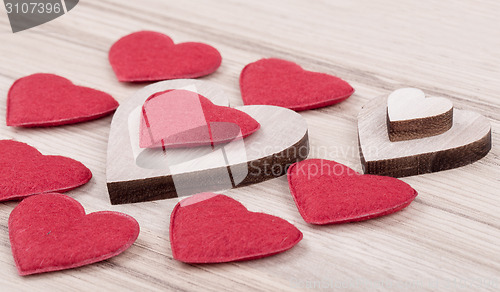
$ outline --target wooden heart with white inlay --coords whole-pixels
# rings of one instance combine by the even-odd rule
[[[491,128],[489,120],[478,113],[454,109],[453,125],[449,130],[439,135],[418,139],[393,142],[389,139],[387,127],[387,97],[383,96],[371,100],[364,106],[358,116],[358,133],[361,159],[365,173],[401,177],[439,171],[454,168],[475,162],[486,155],[491,148]]]
[[[112,121],[108,145],[107,164],[107,182],[111,203],[116,204],[129,203],[171,198],[207,191],[218,191],[253,184],[285,174],[288,166],[307,157],[309,150],[307,124],[300,114],[288,109],[274,106],[258,105],[236,107],[236,109],[249,115],[260,124],[260,129],[242,139],[235,139],[228,143],[217,145],[169,149],[161,148],[140,148],[140,136],[142,107],[146,100],[156,93],[172,89],[195,92],[205,97],[218,106],[228,106],[229,102],[225,94],[215,85],[206,81],[186,79],[159,82],[145,87],[119,106]]]
[[[391,141],[398,141],[422,138],[442,134],[451,128],[453,124],[453,105],[451,101],[442,97],[426,97],[424,92],[419,89],[413,88],[402,88],[391,93],[387,99],[387,114],[389,137]]]

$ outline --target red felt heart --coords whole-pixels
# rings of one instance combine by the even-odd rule
[[[189,42],[174,44],[171,38],[166,35],[160,33],[149,31],[140,31],[126,36],[114,43],[109,52],[109,61],[119,81],[126,82],[158,81],[160,80],[201,77],[212,73],[220,66],[222,59],[220,53],[213,47],[206,44],[195,42]]]
[[[17,199],[36,194],[55,191],[62,192],[73,189],[86,183],[91,179],[92,175],[91,171],[78,161],[62,156],[44,156],[34,148],[24,143],[8,140],[0,140],[0,147],[1,151],[0,160],[0,201],[4,201],[13,199]]]
[[[171,216],[170,227],[170,237],[172,252],[175,259],[188,263],[217,263],[235,261],[256,259],[276,254],[290,249],[302,239],[302,233],[293,225],[282,219],[268,214],[249,212],[242,204],[227,196],[210,193],[202,193],[183,200],[175,206]]]
[[[214,105],[210,100],[194,92],[186,90],[169,90],[156,93],[147,99],[142,108],[142,116],[140,128],[140,147],[145,148],[163,147],[168,148],[189,147],[219,144],[229,142],[235,139],[247,137],[259,129],[260,125],[257,121],[247,114],[239,110],[227,107]]]
[[[96,119],[112,113],[118,106],[118,102],[108,94],[104,92],[89,88],[75,85],[68,79],[52,74],[47,74],[39,73],[18,79],[9,90],[7,104],[7,125],[21,127],[53,126],[76,123]]]
[[[268,59],[262,59],[253,63],[248,64],[242,71],[240,77],[240,85],[242,98],[245,105],[274,105],[288,108],[296,111],[300,111],[322,107],[338,103],[346,99],[354,93],[354,89],[345,81],[337,77],[323,73],[312,72],[304,70],[298,65],[292,62],[279,59],[272,58]]]
[[[107,211],[97,212],[86,215],[83,206],[75,200],[65,195],[54,193],[50,193],[27,198],[20,203],[11,213],[8,224],[9,234],[13,256],[20,275],[26,275],[60,270],[78,267],[107,259],[117,255],[124,251],[134,243],[139,233],[139,225],[135,219],[122,213]]]
[[[397,212],[410,204],[417,195],[416,191],[403,181],[390,177],[371,175],[361,175],[348,167],[337,162],[320,159],[310,159],[296,163],[289,167],[287,174],[291,193],[301,215],[306,222],[313,224],[327,224],[351,222],[365,220]]]

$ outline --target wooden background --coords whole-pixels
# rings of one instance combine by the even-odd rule
[[[10,30],[5,9],[0,9],[0,114],[4,120],[7,90],[16,79],[36,72],[51,72],[67,77],[76,83],[106,91],[122,102],[142,86],[118,83],[108,63],[107,52],[113,42],[123,35],[145,29],[166,33],[177,42],[198,41],[209,43],[221,51],[223,62],[217,72],[203,79],[218,83],[229,94],[232,105],[242,105],[238,83],[239,73],[246,64],[264,57],[277,57],[295,61],[307,69],[334,74],[350,82],[357,91],[352,97],[339,105],[302,112],[310,128],[311,156],[332,159],[361,170],[357,147],[356,116],[363,104],[371,98],[404,86],[419,87],[428,93],[449,97],[456,107],[475,110],[492,120],[493,150],[481,161],[462,168],[402,179],[418,190],[419,196],[406,210],[390,216],[360,223],[332,226],[312,226],[305,223],[297,212],[284,177],[256,185],[225,192],[252,210],[278,215],[296,225],[304,234],[304,239],[290,251],[260,260],[212,265],[186,265],[172,259],[168,234],[169,215],[177,200],[111,206],[107,195],[105,175],[106,148],[111,117],[76,125],[39,129],[15,129],[0,123],[0,137],[29,143],[45,154],[65,155],[81,161],[93,172],[94,178],[87,185],[67,193],[82,203],[87,212],[102,210],[117,210],[134,216],[140,223],[141,233],[136,243],[124,253],[107,261],[76,269],[27,277],[18,277],[10,250],[7,219],[16,202],[0,203],[0,289],[47,290],[89,290],[97,288],[119,290],[288,290],[298,287],[308,291],[336,288],[340,290],[444,290],[500,290],[500,220],[499,203],[500,171],[499,167],[500,91],[500,2],[463,0],[377,1],[372,0],[330,1],[136,1],[84,0],[70,13],[37,28],[14,34]]]

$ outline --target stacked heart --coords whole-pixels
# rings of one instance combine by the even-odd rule
[[[293,111],[280,107],[259,105],[229,108],[227,98],[221,90],[209,82],[196,80],[174,80],[161,82],[145,87],[118,108],[112,122],[108,147],[108,161],[107,170],[108,190],[112,204],[128,203],[169,198],[209,191],[218,191],[251,184],[284,175],[289,165],[306,158],[308,153],[307,125],[302,117]]]
[[[453,105],[449,100],[442,98],[425,98],[425,94],[421,90],[410,88],[396,90],[388,97],[383,96],[372,100],[360,111],[358,118],[358,130],[361,160],[365,169],[365,173],[387,175],[397,177],[407,176],[439,171],[454,168],[475,162],[486,155],[491,148],[491,127],[488,119],[474,112],[453,109]]]

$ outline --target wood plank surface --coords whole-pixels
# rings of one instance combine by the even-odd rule
[[[471,165],[442,172],[402,178],[419,192],[419,196],[407,209],[393,215],[364,222],[334,226],[312,226],[303,221],[295,206],[284,177],[225,192],[253,211],[260,211],[282,217],[297,226],[304,234],[304,239],[293,249],[275,256],[253,261],[212,265],[187,265],[172,259],[168,234],[169,216],[177,200],[170,200],[111,206],[106,187],[106,151],[111,117],[76,125],[37,129],[20,129],[7,127],[4,121],[0,123],[0,137],[29,143],[45,154],[65,155],[83,162],[95,175],[87,185],[67,193],[85,206],[86,211],[115,210],[135,216],[141,227],[141,233],[136,243],[124,253],[107,261],[76,269],[27,277],[18,276],[11,253],[7,225],[8,216],[17,202],[0,203],[0,286],[2,290],[126,290],[279,291],[299,290],[382,291],[420,290],[443,291],[498,291],[500,287],[500,151],[499,146],[500,114],[500,2],[492,0],[478,1],[427,0],[277,1],[165,1],[157,0],[139,1],[83,0],[67,15],[38,27],[14,34],[10,30],[5,9],[0,9],[0,117],[5,117],[7,91],[15,79],[34,73],[43,72],[59,74],[77,83],[106,91],[122,103],[145,84],[122,84],[117,81],[107,59],[108,49],[120,36],[143,29],[165,32],[177,42],[192,41],[205,42],[219,49],[223,57],[222,65],[215,73],[202,79],[217,83],[227,92],[233,106],[242,105],[238,81],[240,72],[246,64],[264,57],[277,57],[297,62],[306,69],[334,74],[351,83],[357,91],[351,98],[337,105],[301,113],[308,123],[311,149],[310,157],[332,159],[361,171],[357,140],[357,115],[362,105],[372,98],[402,87],[417,87],[430,95],[448,97],[457,109],[475,110],[491,120],[493,149],[485,158]]]

